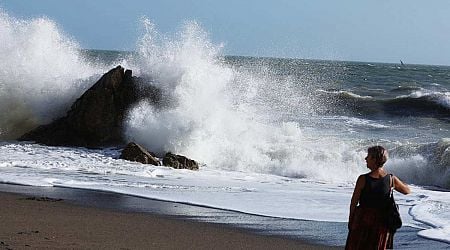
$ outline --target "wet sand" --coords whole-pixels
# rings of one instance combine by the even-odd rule
[[[55,198],[43,198],[46,196],[34,196],[4,192],[0,192],[0,249],[24,249],[55,248],[78,249],[329,249],[333,247],[310,244],[297,240],[276,237],[259,235],[243,230],[222,225],[168,217],[147,213],[119,211],[79,205]]]

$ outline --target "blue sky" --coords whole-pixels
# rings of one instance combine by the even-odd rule
[[[230,0],[224,1],[200,0],[62,0],[0,0],[0,7],[11,16],[24,19],[45,16],[57,22],[63,31],[73,37],[85,48],[124,50],[132,50],[139,35],[140,26],[139,21],[142,16],[148,17],[161,33],[175,33],[184,21],[196,20],[209,34],[213,43],[225,43],[224,54],[240,55],[305,58],[382,62],[399,62],[400,59],[407,63],[436,64],[450,65],[450,0],[369,0],[365,1],[357,0]]]

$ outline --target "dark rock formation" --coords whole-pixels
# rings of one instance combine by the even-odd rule
[[[154,153],[148,151],[144,148],[138,144],[131,142],[124,148],[119,158],[131,161],[138,162],[145,164],[150,164],[158,166],[161,165],[159,161],[156,157]],[[164,156],[163,161],[163,166],[171,167],[177,169],[183,169],[198,170],[199,168],[198,164],[193,160],[189,159],[186,157],[179,155],[173,154],[169,152]]]
[[[150,164],[158,166],[160,165],[160,162],[156,159],[155,155],[148,151],[146,149],[139,145],[133,142],[131,142],[124,148],[119,158],[131,161],[139,162],[145,164]]]
[[[142,80],[132,77],[131,70],[125,70],[120,65],[105,74],[72,105],[66,116],[59,119],[47,125],[42,125],[20,137],[19,140],[33,141],[47,145],[58,146],[78,146],[94,148],[99,147],[124,144],[122,124],[127,111],[133,104],[143,98],[149,98],[153,103],[158,103],[160,98],[160,91],[150,85],[141,85],[137,83]]]
[[[163,165],[172,167],[176,169],[183,169],[198,170],[199,168],[198,163],[193,160],[189,159],[184,156],[173,154],[169,152],[164,156],[163,161]]]

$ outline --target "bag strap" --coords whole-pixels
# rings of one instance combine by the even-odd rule
[[[393,197],[393,191],[395,188],[395,183],[394,176],[392,174],[388,174],[390,175],[390,196]]]

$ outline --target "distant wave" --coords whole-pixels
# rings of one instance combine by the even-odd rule
[[[368,96],[363,96],[347,91],[329,91],[321,90],[317,91],[320,99],[327,104],[329,108],[327,112],[340,115],[352,115],[375,116],[382,115],[403,116],[433,117],[446,119],[450,117],[450,92],[445,92],[427,91],[422,89],[413,92],[408,95],[403,95],[390,98],[376,98]]]
[[[431,92],[417,91],[409,95],[399,96],[394,99],[384,101],[385,105],[384,105],[390,113],[398,115],[412,115],[445,117],[450,118],[450,92]]]
[[[423,88],[415,86],[399,86],[389,91],[394,92],[399,92],[410,91],[414,91],[423,90]]]
[[[416,91],[406,96],[402,96],[396,97],[400,99],[403,98],[410,98],[419,99],[424,98],[428,100],[432,101],[448,109],[450,109],[450,92],[438,92],[434,91],[420,90],[421,91]]]
[[[374,97],[368,96],[362,96],[354,93],[350,91],[340,90],[324,90],[320,89],[316,91],[328,94],[336,95],[342,98],[347,98],[364,99],[371,99]]]
[[[385,125],[375,122],[371,120],[362,119],[353,117],[348,117],[346,123],[350,125],[351,126],[358,126],[369,127],[375,129],[383,129],[391,127],[386,125]]]

